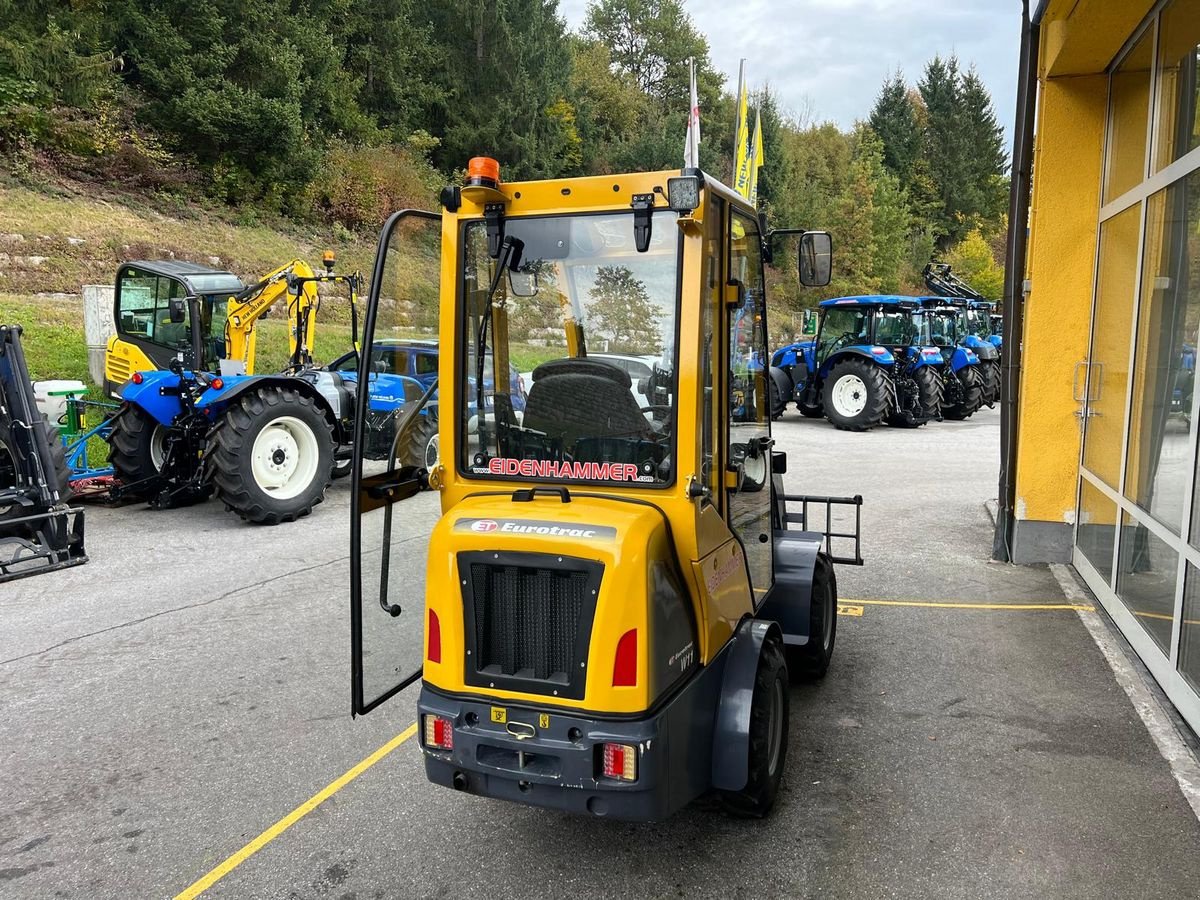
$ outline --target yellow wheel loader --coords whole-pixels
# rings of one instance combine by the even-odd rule
[[[472,159],[465,186],[444,189],[440,214],[407,210],[391,216],[381,236],[365,319],[365,345],[412,329],[421,302],[433,304],[440,343],[438,383],[397,413],[384,436],[393,449],[372,462],[360,453],[369,443],[364,391],[359,391],[353,501],[351,574],[352,712],[365,715],[420,678],[418,736],[429,780],[458,791],[585,814],[635,820],[662,819],[713,789],[734,815],[763,816],[775,800],[787,757],[789,677],[822,676],[831,662],[836,626],[835,561],[860,564],[857,498],[803,498],[784,495],[785,454],[773,450],[767,368],[769,358],[763,265],[774,237],[748,201],[698,169],[504,184],[494,159]],[[429,468],[406,465],[407,436],[435,391],[440,395],[439,460]],[[828,233],[802,232],[798,243],[801,282],[826,285],[832,260]],[[531,371],[524,410],[509,404],[510,363]],[[856,521],[853,531],[835,532],[829,522],[837,503]],[[652,374],[635,380],[617,361],[652,360]],[[825,510],[825,530],[803,529],[815,506]],[[853,556],[833,556],[833,538],[853,540]]]

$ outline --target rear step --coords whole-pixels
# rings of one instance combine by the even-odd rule
[[[782,496],[785,502],[784,522],[790,526],[798,526],[799,530],[810,531],[824,536],[824,551],[831,561],[837,564],[862,566],[864,562],[861,552],[861,511],[863,500],[861,494],[850,497],[831,497],[804,495],[786,495]],[[852,506],[854,510],[854,522],[853,531],[833,531],[833,508],[835,506]],[[834,538],[843,543],[853,540],[853,556],[834,555]],[[818,521],[813,524],[809,506],[824,506],[824,528],[820,527],[818,511]],[[799,511],[787,508],[787,504],[799,504]]]

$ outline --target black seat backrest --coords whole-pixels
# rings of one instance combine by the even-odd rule
[[[532,373],[533,382],[528,394],[523,423],[524,427],[546,433],[551,440],[561,440],[563,449],[570,454],[580,438],[648,437],[651,429],[631,391],[632,381],[627,372],[603,362],[581,358],[565,358],[540,364]]]

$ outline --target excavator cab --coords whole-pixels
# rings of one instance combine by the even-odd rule
[[[440,343],[438,381],[390,421],[370,420],[360,391],[354,464],[351,576],[352,714],[367,714],[419,679],[418,732],[429,779],[459,791],[598,816],[659,820],[713,788],[739,814],[764,815],[775,800],[786,754],[789,677],[820,676],[830,663],[836,624],[835,561],[859,562],[857,531],[807,530],[810,504],[857,506],[861,499],[799,498],[784,494],[785,455],[773,449],[767,376],[768,321],[763,265],[775,242],[748,201],[698,170],[503,184],[494,160],[475,159],[465,185],[444,190],[441,213],[395,213],[382,232],[365,318],[364,343],[436,332]],[[410,466],[406,449],[434,395],[440,398],[438,459],[428,467]],[[801,233],[798,271],[804,284],[828,283],[831,251],[827,233]],[[511,371],[518,371],[528,390],[523,410],[509,402]],[[654,375],[635,382],[621,361],[646,360]],[[853,557],[835,554],[838,539],[855,541]],[[370,431],[387,452],[367,459]]]

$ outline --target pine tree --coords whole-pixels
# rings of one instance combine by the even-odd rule
[[[909,96],[908,88],[902,73],[898,70],[882,87],[869,117],[869,125],[882,141],[884,162],[892,173],[906,186],[910,181],[914,164],[921,152],[921,134],[918,127],[916,114]]]
[[[971,151],[965,146],[962,125],[962,102],[957,58],[952,55],[945,61],[938,55],[927,63],[924,76],[918,86],[928,117],[923,136],[923,149],[936,189],[940,208],[934,212],[933,225],[943,247],[961,239],[965,228],[961,215],[963,201],[971,188],[966,156]]]
[[[589,302],[586,313],[590,333],[609,337],[609,351],[633,354],[652,354],[662,351],[661,338],[657,324],[658,313],[651,302],[646,286],[635,277],[631,269],[625,266],[606,266],[598,269],[595,281],[589,292]]]
[[[1008,160],[1004,145],[1004,132],[997,119],[989,93],[972,65],[962,79],[961,90],[961,126],[965,143],[970,149],[967,168],[973,191],[971,199],[974,207],[968,211],[986,219],[996,219],[1003,213],[1006,204],[1007,188],[1004,177],[1008,169]]]

